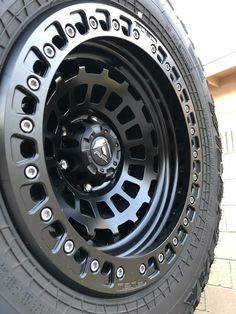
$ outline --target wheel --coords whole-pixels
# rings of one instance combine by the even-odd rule
[[[0,307],[4,313],[114,313],[164,313],[192,313],[199,302],[201,292],[207,281],[214,249],[217,242],[222,192],[221,169],[221,147],[214,108],[200,62],[195,56],[192,44],[168,1],[129,0],[89,1],[32,0],[28,1],[2,1],[0,9],[0,63],[1,67],[0,88],[0,174],[1,180],[0,217]]]

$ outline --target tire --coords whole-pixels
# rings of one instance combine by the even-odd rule
[[[221,162],[221,146],[214,107],[200,61],[196,58],[193,46],[182,24],[176,17],[169,1],[127,0],[70,1],[50,0],[14,1],[1,1],[0,12],[0,131],[0,307],[2,313],[84,313],[175,314],[192,313],[198,304],[201,292],[207,282],[217,240],[220,217],[220,202],[222,197]]]

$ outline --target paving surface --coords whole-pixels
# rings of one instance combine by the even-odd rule
[[[212,267],[208,284],[202,294],[201,302],[194,314],[236,314],[236,153],[231,154],[225,154],[223,157],[224,172],[223,176],[224,184],[224,197],[222,203],[222,219],[220,225],[220,236],[218,245],[215,252],[215,261]]]

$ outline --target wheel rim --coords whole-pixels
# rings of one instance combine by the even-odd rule
[[[7,158],[3,162],[8,183],[3,185],[9,207],[17,206],[18,212],[12,214],[23,237],[33,237],[31,245],[37,257],[42,246],[44,255],[39,257],[42,263],[50,261],[50,270],[58,277],[65,278],[67,283],[76,282],[82,288],[106,294],[131,293],[157,280],[181,252],[184,242],[190,231],[200,192],[201,172],[201,150],[195,113],[185,83],[171,57],[158,40],[133,17],[121,15],[121,10],[98,4],[96,10],[88,4],[61,9],[39,25],[23,46],[18,43],[19,57],[9,59],[9,69],[13,60],[16,64],[13,71],[16,75],[22,69],[20,77],[13,76],[10,86],[11,106],[4,106],[5,121],[14,120],[17,129],[5,127],[2,143],[7,156],[9,151],[14,151],[11,161]],[[62,20],[73,12],[77,12],[74,23],[68,24]],[[31,45],[42,32],[46,34],[36,47]],[[134,282],[138,283],[125,288],[127,283]],[[9,191],[15,196],[10,198]],[[137,272],[131,272],[134,266]],[[150,47],[147,52],[144,47]],[[65,262],[70,266],[65,268]],[[94,275],[97,281],[93,283]]]

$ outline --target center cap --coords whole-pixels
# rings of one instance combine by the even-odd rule
[[[91,146],[91,154],[93,158],[97,165],[102,166],[106,166],[111,162],[112,156],[112,152],[111,147],[107,138],[100,136],[96,138],[95,138]]]

